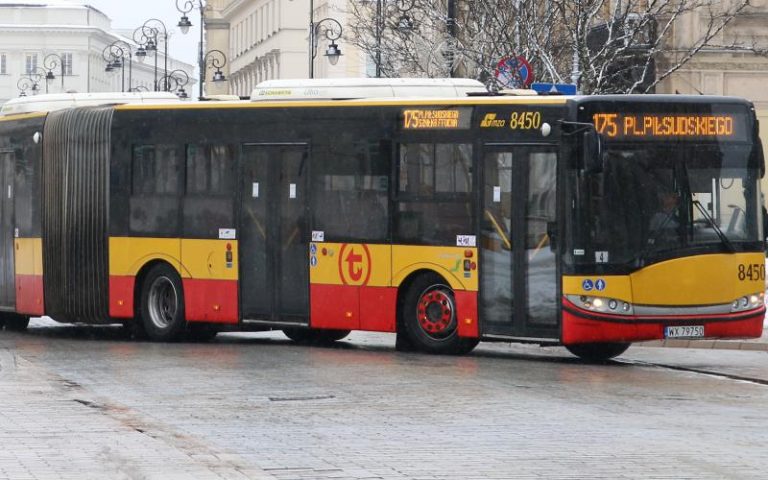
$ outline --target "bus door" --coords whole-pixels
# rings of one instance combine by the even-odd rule
[[[308,148],[307,144],[254,144],[242,146],[241,167],[240,244],[240,293],[242,317],[244,321],[255,320],[301,324],[308,324],[309,310],[308,247],[307,238]]]
[[[16,155],[14,151],[0,151],[0,188],[0,306],[11,307],[15,306],[14,249],[14,197],[15,161]]]
[[[483,335],[492,335],[555,340],[559,337],[558,314],[559,285],[557,274],[557,255],[550,247],[550,236],[553,232],[556,219],[556,194],[557,150],[553,146],[507,145],[485,145],[482,153],[483,190],[480,253],[480,315]]]

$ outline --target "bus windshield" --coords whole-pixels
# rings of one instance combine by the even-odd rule
[[[573,259],[576,264],[604,264],[607,270],[628,271],[666,259],[693,254],[742,251],[755,248],[760,240],[760,213],[759,170],[750,164],[751,146],[742,144],[711,143],[707,144],[670,142],[666,144],[617,143],[608,145],[603,173],[581,176],[578,198],[572,204],[580,204],[581,233],[573,246]]]

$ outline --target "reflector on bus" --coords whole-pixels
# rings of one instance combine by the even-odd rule
[[[132,103],[157,104],[177,103],[181,101],[174,93],[168,92],[102,92],[100,93],[67,93],[45,94],[12,99],[5,103],[0,109],[0,115],[6,115],[37,112],[47,112],[74,107]]]
[[[463,97],[471,93],[487,92],[485,87],[481,82],[471,79],[449,78],[337,78],[335,79],[308,79],[270,80],[259,83],[251,93],[251,101],[298,100],[314,99],[319,100],[402,97]]]

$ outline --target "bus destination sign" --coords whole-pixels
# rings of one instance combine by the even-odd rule
[[[471,110],[459,108],[453,109],[407,109],[403,110],[403,123],[402,125],[404,130],[436,130],[459,129],[468,129],[470,125]]]
[[[745,125],[742,116],[731,114],[684,114],[672,113],[666,114],[644,113],[595,113],[592,118],[596,129],[606,140],[622,140],[626,141],[641,140],[673,139],[684,140],[742,140],[746,139]]]

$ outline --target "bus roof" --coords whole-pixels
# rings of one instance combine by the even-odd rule
[[[0,107],[0,115],[9,115],[36,112],[48,112],[61,109],[83,106],[95,106],[100,105],[138,103],[144,104],[149,103],[156,104],[179,103],[180,99],[175,94],[168,92],[105,92],[101,93],[67,93],[47,94],[17,98],[10,100]]]
[[[470,93],[486,92],[485,86],[477,80],[458,78],[337,78],[333,79],[306,79],[270,80],[259,83],[251,93],[251,101],[300,100],[328,100],[339,99],[435,97],[463,97]]]

